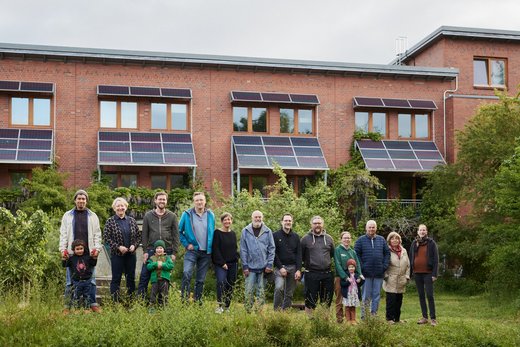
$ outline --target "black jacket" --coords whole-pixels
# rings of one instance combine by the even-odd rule
[[[438,277],[438,268],[439,260],[438,249],[436,244],[434,240],[428,237],[427,238],[427,267],[431,272],[433,277]],[[410,253],[410,267],[411,273],[415,273],[414,268],[414,264],[415,254],[417,253],[418,245],[417,240],[414,240],[411,245],[409,255]]]
[[[274,266],[279,269],[286,265],[296,265],[296,270],[300,270],[302,263],[302,255],[300,243],[300,238],[298,234],[291,230],[287,235],[282,228],[280,230],[274,233],[273,236],[275,244],[275,253]]]

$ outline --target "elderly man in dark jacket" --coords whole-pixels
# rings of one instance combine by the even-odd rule
[[[357,240],[354,248],[361,263],[361,269],[362,273],[365,278],[365,282],[363,286],[361,316],[362,320],[365,316],[365,309],[370,305],[370,311],[373,316],[377,314],[380,298],[380,293],[382,286],[385,271],[389,265],[390,257],[390,251],[386,241],[383,237],[376,234],[377,226],[375,220],[369,220],[366,224],[366,234],[362,236]]]

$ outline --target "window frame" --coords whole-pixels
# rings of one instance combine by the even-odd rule
[[[136,100],[128,100],[106,99],[99,99],[98,106],[99,110],[98,112],[99,116],[98,120],[100,129],[113,129],[124,130],[122,129],[136,130],[140,128],[140,116],[139,118],[140,103]],[[101,106],[102,102],[116,102],[116,127],[106,127],[101,125],[102,121]],[[136,128],[121,127],[122,120],[122,103],[136,103]]]
[[[477,89],[507,89],[508,79],[508,59],[501,57],[492,57],[474,56],[473,59],[473,67],[472,65],[473,73],[473,87]],[[494,61],[504,61],[504,85],[498,85],[492,84],[492,75],[491,62]],[[475,84],[475,61],[483,61],[485,62],[487,78],[488,84]]]
[[[357,109],[354,113],[354,121],[355,131],[357,131],[356,119],[356,115],[359,113],[368,113],[368,132],[377,133],[381,134],[381,136],[384,140],[385,139],[389,138],[389,113],[385,111],[386,112],[372,110],[368,110],[362,111]],[[378,131],[374,131],[373,124],[373,114],[375,113],[384,114],[385,116],[385,134],[382,134]]]
[[[25,176],[24,179],[32,179],[32,172],[29,170],[10,170],[8,171],[9,179],[9,187],[12,188],[21,188],[21,187],[18,183],[14,184],[13,179],[13,175],[17,174]]]
[[[270,108],[265,105],[232,105],[232,131],[235,133],[251,133],[264,134],[268,134],[271,132],[269,131],[270,127],[269,114],[270,114],[269,109]],[[265,109],[266,115],[266,131],[253,131],[253,108],[260,108]],[[247,127],[247,131],[241,131],[235,130],[235,124],[234,113],[235,108],[247,108],[248,123]]]
[[[52,128],[53,124],[54,106],[52,97],[45,97],[30,95],[9,95],[8,106],[9,116],[8,123],[9,127],[24,128],[40,128],[45,129]],[[49,100],[49,125],[34,125],[34,99]],[[13,98],[24,99],[28,99],[28,120],[27,124],[13,124]]]
[[[289,108],[291,107],[279,107],[278,110],[280,122],[280,126],[279,131],[280,135],[308,136],[315,136],[316,130],[315,108],[309,107]],[[299,133],[299,114],[301,110],[311,111],[311,134],[303,133]],[[282,110],[292,110],[294,117],[294,127],[293,132],[282,132],[281,125]]]
[[[240,177],[240,186],[241,184],[240,190],[241,192],[244,179],[245,178],[247,178],[247,182],[248,190],[249,194],[252,195],[254,191],[253,186],[253,178],[257,177],[261,178],[265,178],[266,182],[266,184],[263,189],[260,190],[260,192],[264,198],[267,198],[267,191],[265,188],[269,183],[269,177],[268,175],[256,174],[241,174]]]
[[[405,180],[411,183],[411,198],[405,200],[410,200],[415,201],[422,200],[422,196],[420,195],[418,191],[424,186],[425,179],[422,177],[417,177],[413,176],[415,177],[400,177],[398,181],[398,197],[401,201],[403,199],[401,196],[401,183],[405,181]]]
[[[189,188],[189,174],[187,173],[151,173],[150,176],[150,185],[151,189],[158,189],[152,187],[152,177],[157,176],[166,177],[166,188],[160,188],[169,191],[172,189],[177,188],[185,189]],[[185,180],[186,185],[181,187],[172,187],[171,184],[171,180],[172,176],[182,176],[183,180],[184,182]]]
[[[116,177],[116,186],[112,188],[112,182],[110,182],[110,186],[112,189],[124,187],[127,188],[131,188],[132,186],[127,187],[122,185],[122,176],[125,175],[135,175],[136,177],[136,186],[134,187],[139,187],[139,173],[137,172],[104,172],[103,171],[102,176],[106,177],[115,175]]]
[[[191,128],[190,115],[190,108],[188,102],[179,102],[169,101],[159,102],[154,100],[150,102],[150,129],[156,131],[163,131],[184,133],[185,132],[189,132]],[[186,115],[185,113],[186,121],[186,129],[182,130],[183,129],[173,129],[172,124],[173,126],[173,121],[172,116],[173,118],[172,105],[184,105],[186,108]],[[162,104],[166,105],[166,128],[154,128],[152,124],[153,120],[153,104]]]
[[[402,112],[397,112],[397,131],[398,139],[417,140],[431,140],[433,131],[432,126],[432,112],[408,112],[410,113]],[[426,115],[428,118],[428,137],[416,137],[416,115]],[[399,115],[411,115],[411,120],[410,124],[411,128],[411,137],[404,137],[399,135]]]

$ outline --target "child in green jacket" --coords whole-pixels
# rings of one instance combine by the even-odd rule
[[[165,243],[163,240],[159,240],[154,243],[155,250],[155,254],[148,259],[147,264],[147,268],[151,273],[152,290],[150,296],[150,304],[154,305],[158,304],[163,305],[167,304],[171,272],[174,267],[174,263],[171,257],[165,253]]]

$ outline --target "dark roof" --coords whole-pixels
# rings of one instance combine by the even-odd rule
[[[132,64],[190,67],[202,68],[206,67],[221,69],[244,69],[256,71],[276,71],[330,74],[334,75],[379,76],[390,76],[410,78],[425,78],[449,80],[454,78],[459,74],[457,69],[447,68],[396,66],[384,64],[365,64],[319,61],[244,57],[194,54],[125,50],[50,46],[23,44],[0,43],[0,59],[10,57],[27,59],[69,61],[90,63],[121,64]]]
[[[453,37],[473,39],[483,39],[489,41],[520,41],[520,31],[503,30],[495,29],[474,28],[447,26],[442,26],[436,30],[412,47],[406,51],[404,55],[399,58],[397,58],[390,63],[392,65],[397,65],[400,61],[404,61],[404,62],[418,54],[443,37]]]

